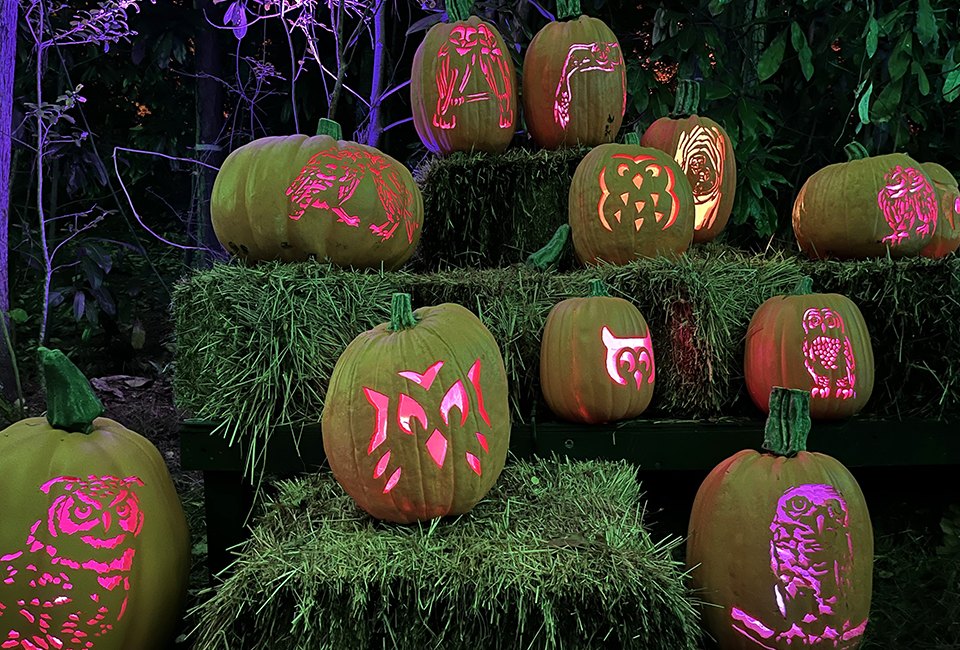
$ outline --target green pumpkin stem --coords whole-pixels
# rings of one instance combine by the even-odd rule
[[[398,292],[393,294],[392,293],[391,304],[390,323],[388,329],[390,331],[398,331],[411,328],[416,326],[417,321],[413,313],[411,297],[409,293]]]
[[[445,6],[448,17],[448,22],[466,21],[470,17],[471,9],[473,4],[472,0],[445,0]]]
[[[569,224],[561,224],[557,229],[549,241],[540,249],[528,256],[525,262],[525,265],[536,270],[543,271],[556,264],[566,248],[571,229]]]
[[[692,80],[678,80],[674,109],[669,116],[673,119],[681,119],[689,117],[697,113],[699,109],[700,97],[700,85],[698,81]]]
[[[809,276],[803,276],[793,291],[793,295],[809,295],[813,293],[813,279]]]
[[[861,160],[864,159],[869,158],[870,155],[866,148],[861,144],[857,142],[851,142],[844,147],[844,150],[847,156],[847,161]]]
[[[564,20],[578,17],[582,14],[580,0],[557,0],[557,20]]]
[[[89,383],[80,370],[61,351],[38,347],[38,354],[43,373],[47,408],[46,418],[53,428],[74,433],[91,433],[93,426],[93,421],[103,413],[104,409]]]
[[[791,457],[806,449],[808,435],[811,427],[810,408],[810,392],[803,390],[774,387],[771,392],[769,403],[770,412],[765,427],[763,449],[778,456]]]
[[[318,123],[317,128],[317,135],[326,135],[331,137],[336,140],[342,140],[342,129],[338,122],[325,118],[321,118]]]
[[[640,137],[638,133],[634,132],[630,132],[625,134],[624,139],[624,144],[631,145],[640,145]]]
[[[589,297],[609,297],[610,295],[603,280],[599,279],[591,279],[589,282]]]

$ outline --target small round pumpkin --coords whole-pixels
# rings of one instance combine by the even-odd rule
[[[874,356],[869,332],[861,312],[849,298],[839,294],[813,294],[811,278],[804,278],[793,295],[776,296],[764,302],[754,314],[748,327],[746,338],[744,370],[747,389],[755,404],[763,411],[767,408],[769,392],[776,386],[807,390],[811,395],[811,414],[816,419],[834,419],[852,416],[860,411],[871,397],[874,381]]]
[[[956,178],[944,167],[935,163],[922,163],[923,171],[927,173],[933,182],[938,197],[939,213],[936,232],[928,245],[922,249],[921,255],[933,258],[942,257],[954,252],[960,247],[960,192]]]
[[[149,441],[110,419],[99,417],[103,409],[83,375],[61,352],[39,349],[47,393],[47,417],[25,418],[0,433],[0,648],[94,648],[98,650],[167,649],[176,633],[191,561],[189,535],[182,507],[162,456]]]
[[[627,144],[607,144],[596,147],[587,154],[575,170],[569,193],[569,221],[575,251],[579,260],[589,265],[604,262],[621,265],[642,257],[671,256],[685,252],[693,239],[695,210],[691,188],[681,168],[668,154],[657,149],[641,147],[637,134],[627,134]]]
[[[794,232],[801,250],[811,258],[863,259],[890,255],[894,257],[915,256],[931,241],[938,226],[937,196],[931,179],[918,162],[903,154],[890,154],[871,158],[861,144],[852,143],[845,148],[849,162],[830,165],[812,175],[803,186],[794,204],[792,221]]]
[[[694,502],[688,530],[687,561],[694,589],[707,604],[702,612],[708,630],[724,650],[793,650],[799,647],[856,649],[865,631],[872,597],[873,531],[867,506],[857,481],[841,463],[828,455],[805,451],[810,422],[806,407],[811,399],[808,392],[778,388],[771,392],[763,454],[750,449],[738,452],[715,467],[700,486]]]
[[[212,187],[211,220],[219,241],[233,254],[247,261],[283,260],[296,261],[314,257],[343,267],[396,269],[410,258],[419,240],[423,218],[422,196],[407,167],[375,148],[342,140],[339,124],[323,118],[319,124],[317,137],[301,135],[261,138],[236,149],[225,160]]]
[[[700,93],[699,83],[695,81],[679,81],[674,109],[670,116],[658,119],[646,130],[641,139],[641,145],[663,150],[673,156],[683,170],[691,186],[695,202],[695,220],[694,243],[712,240],[725,228],[733,208],[736,188],[736,163],[733,146],[729,135],[718,123],[706,117],[698,116]]]
[[[444,155],[456,151],[480,151],[498,153],[505,150],[513,138],[517,116],[517,105],[515,71],[510,52],[498,30],[492,25],[470,14],[471,0],[446,0],[446,9],[450,22],[434,25],[428,32],[415,54],[412,66],[410,92],[414,124],[421,141],[430,151]]]
[[[625,61],[616,36],[604,22],[595,18],[580,15],[580,0],[558,0],[558,20],[548,23],[536,34],[525,53],[522,79],[525,122],[532,138],[540,146],[547,149],[578,145],[593,146],[614,142],[619,131],[626,108],[626,92]]]
[[[609,296],[601,280],[592,280],[588,297],[567,299],[555,305],[547,317],[541,343],[540,372],[541,388],[545,401],[554,413],[565,420],[588,423],[601,423],[637,417],[647,408],[653,395],[655,376],[654,354],[651,333],[640,311],[628,300]]]
[[[507,380],[503,362],[496,340],[474,314],[460,305],[449,303],[412,311],[409,294],[399,293],[393,296],[390,321],[362,333],[348,345],[333,369],[322,416],[322,438],[327,458],[336,480],[364,511],[379,519],[403,523],[468,512],[494,485],[505,463],[510,434]]]

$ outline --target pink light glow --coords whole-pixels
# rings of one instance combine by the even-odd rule
[[[397,484],[401,476],[402,471],[399,466],[391,475],[388,480],[383,490],[383,494],[389,493]]]
[[[477,408],[478,412],[485,423],[490,426],[491,422],[484,406],[483,396],[480,384],[481,360],[477,359],[468,371],[468,378],[474,389],[477,397]]]
[[[481,476],[481,462],[479,458],[470,452],[466,452],[465,456],[468,464],[473,471],[479,476]]]
[[[566,129],[570,119],[569,111],[572,100],[572,92],[570,82],[571,77],[575,74],[597,71],[603,73],[615,72],[619,67],[622,78],[624,74],[622,58],[618,42],[614,41],[603,43],[575,43],[570,46],[561,72],[561,77],[557,87],[553,112],[555,121],[562,129]]]
[[[959,215],[960,215],[960,197],[959,195],[954,204],[954,212]]]
[[[437,361],[421,374],[413,371],[402,371],[398,373],[400,376],[415,382],[426,390],[429,391],[439,371],[443,365],[443,361]]]
[[[448,443],[447,439],[439,430],[435,429],[428,440],[426,441],[425,445],[430,455],[433,459],[437,466],[442,468],[446,455]]]
[[[724,171],[725,138],[718,127],[707,128],[697,123],[689,132],[681,132],[678,142],[675,158],[690,181],[695,201],[695,230],[709,229],[715,221],[722,197],[721,188]]]
[[[383,241],[390,239],[401,224],[405,227],[409,243],[413,242],[414,233],[419,226],[414,219],[411,210],[414,200],[412,194],[402,181],[394,164],[378,152],[352,148],[339,149],[335,144],[331,148],[314,154],[285,192],[293,204],[293,209],[288,215],[291,220],[299,220],[309,208],[328,211],[337,216],[337,221],[351,227],[360,227],[361,215],[349,214],[346,204],[354,195],[362,180],[369,174],[373,180],[377,194],[387,220],[381,224],[371,224],[368,229]]]
[[[374,450],[386,441],[387,435],[387,418],[389,406],[389,397],[372,389],[364,387],[363,391],[367,400],[376,410],[376,419],[374,431],[368,447],[368,455],[372,454]]]
[[[373,478],[376,479],[380,478],[385,472],[389,464],[391,452],[388,450],[381,458],[378,462],[376,466],[374,471]]]
[[[845,325],[842,317],[830,308],[810,308],[803,314],[803,326],[805,337],[802,348],[804,359],[804,364],[814,383],[811,392],[812,398],[833,398],[846,400],[856,397],[856,364],[851,342],[845,330]]]
[[[489,449],[486,437],[480,432],[476,432],[476,436],[481,446],[485,452],[489,452]]]
[[[938,208],[935,190],[921,171],[910,167],[905,168],[898,165],[884,176],[884,184],[878,195],[878,204],[888,224],[893,232],[881,241],[895,246],[914,235],[925,236],[933,234],[936,229]]]
[[[614,335],[606,325],[601,329],[601,339],[605,348],[605,365],[608,376],[616,383],[623,386],[627,385],[627,380],[621,373],[621,367],[625,367],[628,376],[632,376],[639,391],[646,374],[646,383],[653,384],[655,377],[655,369],[651,333],[643,337],[621,338]]]
[[[865,630],[866,619],[855,625],[849,619],[838,625],[825,617],[836,616],[835,607],[842,602],[851,586],[850,577],[854,560],[847,505],[833,486],[822,484],[805,484],[787,489],[778,500],[777,511],[770,525],[770,566],[774,577],[773,596],[782,620],[763,621],[738,607],[731,607],[732,628],[760,647],[775,650],[781,643],[845,649],[854,647]]]
[[[657,225],[662,223],[661,230],[665,230],[671,227],[677,219],[680,209],[679,200],[675,190],[676,178],[672,168],[661,165],[654,156],[643,154],[636,157],[625,154],[614,154],[611,158],[626,161],[617,164],[615,181],[619,178],[625,178],[632,169],[634,174],[630,178],[632,186],[638,190],[649,183],[653,185],[647,196],[654,208],[654,214]],[[609,231],[613,231],[606,214],[607,199],[615,192],[608,187],[606,165],[601,171],[598,178],[601,194],[598,204],[598,213],[602,226]],[[622,204],[614,204],[613,216],[619,224],[624,216],[623,211],[628,206],[633,191],[628,185],[623,192],[616,193]],[[635,228],[639,233],[645,218],[640,215],[649,200],[638,198],[633,201],[634,215],[630,216]],[[664,193],[670,198],[669,214],[663,210],[660,199]],[[662,183],[662,192],[657,192],[657,186]],[[660,181],[662,171],[666,177]],[[633,166],[639,166],[639,170],[635,170]]]
[[[514,120],[514,110],[512,106],[511,70],[498,44],[496,36],[487,25],[481,24],[475,27],[470,25],[457,25],[451,31],[448,42],[441,46],[437,55],[441,62],[436,78],[438,99],[432,122],[435,127],[446,130],[456,129],[457,117],[452,109],[469,103],[494,99],[497,103],[499,112],[498,127],[502,129],[512,128]],[[464,94],[467,84],[478,69],[487,84],[489,91]]]
[[[404,393],[400,393],[397,415],[399,428],[406,434],[413,435],[412,423],[413,419],[419,421],[421,428],[425,430],[428,426],[427,417],[421,404]]]
[[[462,381],[457,380],[450,388],[444,396],[441,403],[440,409],[440,413],[444,423],[449,425],[449,413],[455,407],[459,409],[461,414],[461,426],[466,422],[468,415],[468,397]]]
[[[0,620],[9,603],[17,602],[19,618],[11,619],[0,648],[18,648],[22,650],[60,648],[94,648],[93,640],[108,634],[125,613],[136,548],[124,546],[129,536],[136,537],[141,533],[145,517],[140,507],[137,491],[144,483],[135,476],[123,478],[90,475],[86,478],[58,476],[38,488],[53,498],[45,516],[36,520],[28,532],[24,545],[25,549],[2,555],[7,576],[0,585]],[[55,591],[73,589],[74,574],[68,574],[62,569],[93,572],[102,591],[88,594],[91,601],[100,604],[97,615],[81,625],[83,610],[78,608],[70,596]],[[78,539],[89,548],[87,558],[68,558],[60,556],[51,541],[67,537]],[[5,596],[5,590],[19,582],[41,593],[32,599]],[[125,531],[118,535],[104,534],[112,529]],[[23,586],[13,588],[22,594]],[[57,629],[59,636],[50,634]],[[25,623],[30,629],[21,629]]]

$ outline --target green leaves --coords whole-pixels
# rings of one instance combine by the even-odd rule
[[[867,58],[872,59],[876,53],[878,47],[879,29],[879,24],[875,17],[871,15],[867,24],[865,40]]]
[[[761,82],[765,81],[774,75],[781,66],[785,52],[787,32],[785,29],[781,34],[779,34],[763,53],[758,60],[757,69],[758,80]]]
[[[873,82],[870,82],[866,90],[863,94],[858,104],[858,113],[861,124],[870,124],[869,107],[873,89]]]
[[[891,81],[898,81],[903,77],[910,65],[913,59],[912,53],[913,37],[912,33],[905,32],[891,53],[888,62],[888,71],[890,75]]]
[[[938,34],[938,29],[936,19],[931,6],[929,0],[918,0],[917,20],[914,30],[920,43],[925,46],[929,44],[935,40]]]
[[[942,92],[944,100],[949,103],[957,99],[960,94],[960,61],[956,61],[960,57],[956,46],[952,46],[946,54],[942,67],[942,73],[944,76],[944,80]]]
[[[793,48],[797,52],[801,67],[805,80],[809,81],[813,75],[812,51],[809,46],[806,36],[796,21],[791,23],[791,40]]]

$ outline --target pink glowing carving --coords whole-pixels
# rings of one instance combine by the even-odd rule
[[[893,233],[882,239],[882,242],[896,245],[915,234],[919,236],[925,236],[933,234],[936,228],[938,211],[936,194],[934,188],[922,172],[913,168],[905,168],[898,165],[884,176],[884,185],[878,194],[878,204]]]
[[[621,368],[625,369],[627,377],[633,376],[638,391],[641,387],[645,376],[647,384],[653,384],[655,377],[655,369],[651,334],[648,332],[646,336],[630,338],[620,338],[614,335],[606,325],[601,329],[601,338],[605,348],[605,365],[608,376],[617,384],[627,386],[627,380],[621,373]]]
[[[35,520],[27,535],[23,549],[0,555],[0,574],[6,576],[0,584],[0,628],[6,628],[6,634],[0,637],[0,648],[26,650],[93,649],[97,639],[108,635],[125,613],[135,552],[128,544],[143,531],[144,517],[136,490],[144,485],[138,477],[90,476],[86,478],[60,476],[46,482],[38,489],[54,498],[45,516]],[[66,557],[56,548],[65,537],[78,538],[88,549],[83,557]],[[87,594],[73,594],[75,581],[92,572],[102,591]],[[99,605],[94,615],[84,612],[89,601]],[[30,599],[22,597],[26,587],[36,591],[37,596]]]
[[[764,649],[774,650],[780,644],[846,649],[854,647],[864,632],[867,622],[835,621],[829,618],[838,616],[835,607],[842,602],[851,586],[850,577],[854,561],[847,504],[833,486],[822,484],[805,484],[787,489],[778,501],[777,511],[770,526],[770,567],[775,579],[772,595],[781,618],[774,621],[764,621],[737,607],[731,607],[732,628]]]
[[[441,62],[436,77],[438,99],[432,122],[435,127],[446,130],[454,129],[457,125],[457,118],[452,109],[471,103],[493,99],[497,102],[499,113],[498,126],[502,129],[512,128],[514,121],[514,110],[512,106],[511,70],[508,62],[500,48],[496,36],[487,25],[482,23],[476,27],[469,25],[456,25],[451,31],[448,42],[440,47],[438,57]],[[478,68],[489,90],[473,93],[465,93],[467,86]]]
[[[809,308],[803,315],[803,326],[805,337],[802,348],[804,359],[804,364],[814,383],[811,392],[812,398],[833,398],[846,400],[856,397],[855,385],[856,381],[856,364],[851,342],[845,330],[845,325],[842,317],[830,308]]]
[[[437,466],[442,469],[449,449],[451,430],[445,434],[437,428],[431,428],[427,411],[420,402],[406,393],[400,392],[398,397],[395,418],[400,431],[417,439],[413,444],[421,444],[418,434],[430,431],[430,435],[422,444]],[[368,456],[383,444],[388,443],[391,401],[389,396],[367,387],[363,387],[364,396],[375,411],[374,426],[367,452]],[[441,398],[437,414],[446,427],[451,425],[451,412],[456,408],[460,412],[459,426],[463,427],[466,423],[471,410],[470,397],[464,382],[458,378],[447,389]],[[398,375],[429,393],[444,365],[444,361],[437,361],[421,372],[409,370],[399,371]],[[483,405],[483,394],[480,383],[481,361],[477,359],[466,374],[473,389],[477,414],[490,427],[490,419]],[[391,462],[391,452],[389,448],[378,460],[372,474],[375,481],[387,475]],[[401,477],[401,467],[397,466],[387,479],[382,493],[387,494],[396,487]],[[466,451],[465,459],[470,468],[479,475],[481,470],[481,462],[478,456]],[[489,454],[489,446],[486,434],[473,430],[479,450]]]
[[[570,45],[561,73],[561,77],[557,87],[553,112],[555,121],[562,129],[566,129],[570,121],[570,106],[572,102],[571,77],[576,74],[590,72],[613,73],[619,69],[624,92],[624,111],[626,106],[625,77],[625,72],[619,44],[615,41],[602,43],[595,42],[582,44],[577,43]]]
[[[649,202],[652,206],[656,223],[661,224],[661,231],[671,227],[677,219],[680,209],[679,199],[675,191],[676,178],[673,169],[658,162],[654,156],[642,154],[636,157],[625,154],[613,154],[612,159],[628,161],[617,163],[615,180],[629,176],[632,185],[637,191],[646,186],[645,193],[631,202],[635,212],[631,218],[636,231],[640,231],[645,219],[641,214]],[[598,180],[601,191],[601,195],[598,203],[598,213],[602,226],[609,231],[613,231],[607,216],[607,210],[613,209],[612,216],[619,224],[624,215],[623,211],[630,204],[633,190],[629,185],[621,192],[616,192],[621,202],[611,201],[609,205],[607,199],[617,190],[610,190],[606,176],[607,166],[601,170]],[[668,211],[663,208],[663,202],[669,202]]]
[[[368,173],[373,180],[377,194],[387,220],[380,224],[370,224],[369,229],[383,241],[390,239],[401,224],[405,228],[409,243],[413,242],[414,234],[419,225],[415,220],[411,211],[414,200],[412,193],[404,184],[394,164],[378,152],[352,148],[340,149],[336,145],[313,155],[285,192],[294,205],[288,217],[298,221],[309,208],[329,211],[337,217],[337,221],[352,227],[360,227],[361,215],[351,214],[346,205]]]
[[[724,170],[725,137],[718,127],[705,127],[697,123],[689,132],[681,132],[678,142],[675,158],[682,168],[691,184],[695,201],[695,230],[709,229],[715,221],[722,197],[721,188]]]
[[[960,196],[958,196],[954,204],[954,212],[958,215],[960,215]],[[952,219],[951,221],[951,225],[953,225]]]

